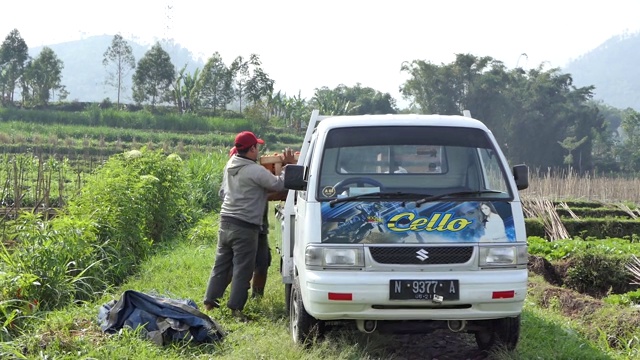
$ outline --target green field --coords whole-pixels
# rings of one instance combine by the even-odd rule
[[[45,125],[13,120],[0,122],[0,139],[21,150],[37,143],[52,146],[50,152],[14,151],[7,148],[0,160],[0,180],[4,184],[3,205],[31,209],[49,207],[60,210],[51,220],[29,211],[4,219],[0,269],[0,357],[12,359],[110,359],[115,358],[138,359],[394,359],[411,358],[397,338],[375,334],[367,335],[348,331],[334,332],[308,349],[293,344],[288,333],[288,316],[284,309],[284,287],[279,277],[275,218],[270,220],[273,258],[265,297],[248,303],[247,312],[254,320],[246,324],[237,322],[225,308],[207,313],[229,334],[221,344],[174,344],[158,348],[134,330],[109,335],[102,333],[97,323],[98,307],[129,289],[183,299],[193,299],[199,306],[215,254],[219,201],[217,192],[228,149],[236,129],[207,134],[80,125],[71,123]],[[637,211],[633,202],[604,204],[581,197],[580,202],[568,202],[566,194],[546,194],[547,198],[564,197],[566,207],[555,201],[551,206],[568,228],[584,229],[579,233],[571,233],[569,239],[552,241],[544,236],[530,237],[530,285],[522,323],[520,343],[515,352],[495,351],[488,358],[503,359],[639,359],[640,319],[636,309],[640,296],[626,267],[639,250],[637,235],[624,233],[625,227],[632,228],[638,220],[626,211]],[[128,140],[127,145],[88,166],[83,155],[71,160],[56,149],[67,140],[78,148],[78,154],[87,154],[102,138]],[[262,135],[270,146],[265,151],[277,151],[281,146],[295,145],[300,136],[269,130]],[[182,153],[159,146],[144,146],[142,139],[149,143],[191,141],[194,147]],[[529,190],[541,191],[534,177]],[[621,236],[607,236],[606,229],[616,230]],[[420,342],[438,341],[425,334]],[[81,139],[91,139],[87,148]],[[598,230],[603,236],[588,235]],[[464,339],[461,348],[471,346]],[[609,219],[604,227],[600,217]]]

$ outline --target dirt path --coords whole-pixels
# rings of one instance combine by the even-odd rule
[[[431,333],[422,335],[397,335],[393,336],[390,347],[394,347],[394,360],[473,360],[488,359],[485,353],[478,349],[473,335],[464,333],[453,333],[447,330],[437,330]]]

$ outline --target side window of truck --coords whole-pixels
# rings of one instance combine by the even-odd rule
[[[308,156],[306,156],[305,161],[303,165],[305,166],[305,173],[304,177],[308,184],[310,179],[309,179],[311,172],[310,173],[310,168],[314,154],[316,140],[317,136],[313,136],[310,145],[308,149]],[[308,200],[308,192],[309,191],[305,190],[299,192],[299,197],[300,195],[303,199]]]
[[[494,190],[509,193],[509,189],[506,181],[504,177],[504,173],[500,167],[499,160],[497,155],[493,149],[480,149],[480,159],[484,173],[485,185],[485,190]]]

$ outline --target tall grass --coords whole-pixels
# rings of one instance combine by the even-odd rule
[[[258,131],[254,123],[246,119],[228,119],[220,117],[210,117],[187,114],[155,114],[145,110],[133,112],[121,111],[113,109],[101,109],[98,105],[94,104],[85,110],[79,111],[37,110],[30,109],[0,108],[0,122],[13,121],[34,124],[86,125],[134,129],[149,129],[180,132],[179,131],[205,132],[220,131],[234,133],[244,130]]]
[[[522,197],[542,197],[552,201],[572,199],[577,200],[588,200],[606,202],[630,202],[636,204],[640,204],[640,178],[598,174],[593,173],[589,174],[581,175],[572,170],[568,170],[559,172],[541,174],[536,171],[530,171],[530,184],[528,189],[521,191]]]

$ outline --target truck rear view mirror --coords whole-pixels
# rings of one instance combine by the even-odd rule
[[[518,190],[523,190],[528,188],[529,184],[528,167],[523,164],[519,164],[521,165],[517,165],[513,166],[513,174],[516,184]]]
[[[286,189],[295,190],[305,190],[307,183],[304,176],[305,172],[305,166],[301,165],[287,165],[285,169],[284,180],[284,185]]]

